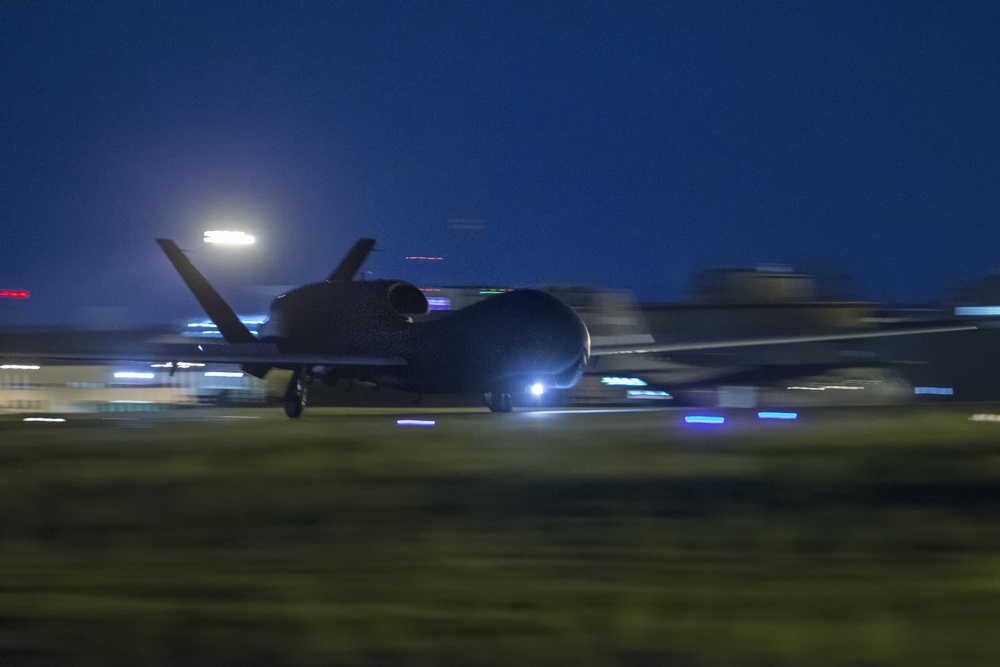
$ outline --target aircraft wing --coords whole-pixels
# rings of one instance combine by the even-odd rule
[[[274,345],[266,343],[246,344],[223,344],[151,343],[137,345],[111,346],[103,350],[75,350],[69,347],[54,349],[24,347],[20,349],[0,349],[0,360],[45,360],[75,362],[180,362],[203,363],[261,364],[279,368],[305,366],[398,367],[408,365],[402,357],[320,353],[316,354],[288,353],[282,352]]]
[[[646,354],[697,351],[717,349],[774,345],[782,345],[855,340],[898,336],[921,335],[976,330],[975,325],[944,325],[854,332],[789,336],[762,337],[738,339],[669,343],[645,343],[614,345],[597,345],[591,347],[591,357],[631,354]]]

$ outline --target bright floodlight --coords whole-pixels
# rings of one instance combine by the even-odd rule
[[[238,231],[213,230],[204,232],[204,242],[225,245],[250,245],[255,243],[255,237],[244,232]]]
[[[544,392],[544,385],[540,383],[535,383],[530,386],[530,392],[535,396],[541,396]]]

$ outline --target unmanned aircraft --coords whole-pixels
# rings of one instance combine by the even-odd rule
[[[357,274],[376,242],[372,238],[360,239],[325,280],[298,287],[272,300],[267,319],[254,335],[172,239],[157,239],[159,245],[224,339],[224,344],[188,344],[172,343],[99,351],[0,351],[0,358],[42,358],[83,361],[139,361],[221,363],[239,364],[245,372],[262,379],[272,368],[292,371],[282,402],[288,418],[300,418],[306,405],[307,385],[315,379],[331,385],[342,379],[363,381],[419,394],[446,393],[478,393],[492,412],[511,412],[517,395],[574,387],[593,358],[606,355],[643,354],[764,345],[787,344],[967,330],[977,328],[969,325],[687,343],[592,346],[588,329],[576,312],[558,298],[539,290],[524,289],[505,292],[427,321],[413,320],[428,311],[428,300],[416,286],[401,280],[356,280]]]

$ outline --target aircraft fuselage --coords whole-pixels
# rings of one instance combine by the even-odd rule
[[[326,354],[346,354],[400,357],[406,365],[377,370],[367,369],[312,369],[312,373],[329,381],[348,375],[418,393],[503,391],[514,393],[537,381],[548,387],[568,388],[577,382],[589,357],[590,339],[586,326],[573,310],[554,296],[535,290],[518,290],[501,294],[429,321],[414,322],[405,314],[422,312],[411,285],[386,281],[342,283],[316,283],[297,288],[273,301],[268,322],[261,327],[261,339],[275,343],[284,352]]]

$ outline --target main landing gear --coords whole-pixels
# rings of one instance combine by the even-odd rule
[[[285,413],[290,418],[296,418],[300,417],[306,405],[307,391],[303,380],[304,370],[299,368],[293,374],[288,384],[283,401]]]
[[[513,407],[513,399],[512,394],[504,392],[498,392],[494,391],[484,393],[483,398],[485,405],[489,408],[491,412],[498,413],[508,413],[512,411]]]

